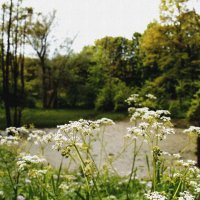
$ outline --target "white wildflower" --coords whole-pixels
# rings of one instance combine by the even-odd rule
[[[26,136],[27,137],[28,136],[30,132],[27,128],[23,127],[19,127],[18,129],[17,127],[17,130],[20,136]]]
[[[43,169],[43,170],[32,169],[32,171],[31,169],[28,173],[28,176],[32,178],[39,178],[44,176],[48,171]]]
[[[131,117],[130,121],[132,122],[138,119],[142,118],[143,115],[149,111],[149,108],[145,107],[141,108],[136,108],[134,112]]]
[[[128,113],[133,114],[134,113],[136,108],[134,107],[129,107],[128,109]]]
[[[7,136],[0,136],[0,145],[6,145],[11,146],[18,145],[20,140],[20,137],[18,136],[14,136],[11,135]]]
[[[171,120],[171,118],[170,117],[162,116],[160,117],[161,121],[166,122],[170,122]]]
[[[146,94],[145,96],[150,99],[153,100],[157,99],[157,97],[152,94],[148,93],[150,94]]]
[[[19,160],[17,161],[17,165],[20,171],[23,170],[25,170],[29,165],[34,164],[46,163],[46,160],[43,158],[38,157],[37,155],[32,155],[34,156],[27,154],[29,155],[26,155],[22,153],[21,153],[19,157]]]
[[[46,145],[46,144],[51,142],[53,140],[54,134],[50,132],[48,133],[44,131],[40,130],[35,130],[30,133],[28,138],[26,139],[29,141],[35,142],[33,143],[36,145],[42,145],[40,146]]]
[[[7,127],[5,131],[7,135],[13,135],[14,136],[15,135],[19,135],[19,133],[16,127],[8,127],[8,129]]]
[[[189,193],[191,192],[185,191],[183,193],[182,191],[179,195],[181,196],[177,198],[179,199],[177,200],[193,200],[196,198],[191,194]]]
[[[17,200],[25,200],[25,197],[22,195],[18,195],[17,198]]]
[[[170,115],[170,112],[167,110],[157,110],[156,113],[160,116]]]
[[[183,175],[179,173],[178,173],[174,173],[174,177],[177,178],[179,178]]]
[[[145,194],[146,199],[153,200],[165,200],[168,198],[166,196],[159,192],[155,192],[157,191]]]
[[[64,147],[77,143],[81,140],[80,139],[77,135],[72,133],[67,136],[66,136],[63,134],[59,132],[55,134],[54,138],[54,142],[55,142],[53,146],[52,145],[52,149],[60,151],[58,150],[60,150]]]
[[[182,161],[184,160],[179,160],[178,159],[177,164],[184,166],[182,167],[192,167],[196,165],[196,161],[192,160]]]
[[[5,131],[6,135],[19,136],[28,136],[29,132],[29,130],[24,127],[20,127],[16,128],[17,127],[7,127]]]
[[[138,102],[139,94],[133,94],[125,101],[129,104],[127,105],[131,105],[133,103],[137,103]]]
[[[59,187],[61,189],[64,191],[68,191],[69,190],[69,186],[65,183],[61,183]]]
[[[103,118],[98,120],[95,122],[101,126],[105,126],[114,125],[115,123],[114,124],[113,120],[107,118]]]
[[[181,156],[178,152],[177,154],[172,154],[172,155],[174,158],[179,159],[181,158]]]
[[[144,130],[148,128],[149,127],[149,123],[145,122],[141,122],[138,126],[140,126],[138,127]]]
[[[129,134],[135,135],[136,137],[139,136],[144,136],[145,134],[145,133],[141,128],[137,127],[128,127],[127,129]]]
[[[117,200],[116,196],[112,195],[111,195],[107,197],[106,196],[106,200]]]
[[[195,187],[195,192],[200,193],[200,184],[196,189]]]
[[[200,136],[200,127],[192,126],[190,126],[190,127],[182,132],[187,133],[192,133],[199,134]]]
[[[161,155],[166,156],[171,156],[171,154],[167,152],[163,151],[162,150]]]
[[[189,169],[188,169],[190,173],[192,173],[198,176],[196,177],[199,178],[198,175],[199,173],[200,175],[200,169],[194,165],[196,165],[196,161],[195,164],[189,167]]]
[[[190,186],[195,187],[199,186],[197,185],[199,184],[195,181],[191,181],[189,182]]]
[[[28,184],[32,183],[31,182],[31,180],[29,179],[25,179],[25,183]]]
[[[99,124],[102,123],[111,123],[112,119],[110,122],[108,119],[104,118],[104,119],[98,122],[94,122],[89,120],[80,119],[79,121],[70,121],[68,124],[57,126],[59,129],[58,133],[62,132],[63,133],[66,135],[69,134],[73,133],[73,134],[77,133],[87,135],[91,134],[95,128],[96,129],[99,128]]]

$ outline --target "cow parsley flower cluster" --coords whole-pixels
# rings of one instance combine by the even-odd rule
[[[165,122],[170,122],[171,118],[170,117],[166,117],[166,115],[170,115],[170,112],[166,110],[160,110],[152,111],[154,110],[149,110],[149,108],[145,107],[141,107],[143,108],[135,108],[134,111],[133,115],[131,117],[130,121],[132,122],[139,119],[144,120],[151,121],[152,119],[159,120]]]
[[[156,192],[153,192],[145,194],[146,199],[151,200],[165,200],[168,198],[166,196],[159,192],[155,191]]]
[[[183,160],[179,160],[178,159],[177,164],[182,166],[185,167],[194,167],[196,165],[196,161],[192,160],[188,160],[184,161]]]
[[[38,130],[35,130],[31,131],[28,138],[26,139],[29,141],[33,141],[35,145],[45,145],[49,143],[53,140],[54,134],[50,132],[51,133],[44,132],[46,131]]]
[[[11,146],[18,145],[20,140],[19,136],[10,136],[12,135],[8,136],[1,136],[0,134],[0,145],[4,145]]]
[[[57,126],[59,128],[58,133],[64,133],[65,135],[74,136],[74,134],[78,133],[81,134],[87,135],[91,134],[93,130],[99,127],[98,124],[91,122],[93,121],[89,121],[82,119],[78,120],[80,121],[70,121],[69,124],[68,124]]]
[[[183,132],[188,134],[191,133],[197,134],[200,135],[200,127],[192,126],[189,127],[189,128],[183,131]]]
[[[28,136],[29,132],[29,130],[24,127],[20,127],[16,128],[17,127],[9,127],[8,129],[7,127],[5,131],[6,135],[10,136],[8,135],[17,136]]]
[[[129,134],[131,134],[135,136],[136,137],[141,136],[139,137],[144,137],[144,139],[148,139],[152,141],[154,138],[155,137],[159,139],[160,140],[166,139],[166,136],[171,134],[175,134],[175,132],[173,128],[166,126],[164,123],[160,122],[156,122],[156,121],[152,123],[142,122],[140,123],[136,126],[131,127],[127,128]]]
[[[138,102],[139,96],[139,94],[133,94],[125,101],[129,104],[127,105],[131,105],[133,102],[134,104]]]
[[[22,171],[24,170],[29,166],[33,164],[39,164],[46,163],[46,160],[43,158],[38,157],[37,155],[33,155],[21,153],[18,159],[17,164],[19,170]]]
[[[29,133],[29,131],[24,127],[18,127],[20,128],[12,127],[8,127],[10,128],[6,128],[5,132],[0,135],[0,145],[5,145],[9,146],[18,145],[22,137],[26,137]]]
[[[144,95],[149,99],[150,99],[154,100],[158,98],[152,94],[149,93],[149,94]]]
[[[28,177],[33,178],[40,178],[44,176],[46,174],[47,174],[48,171],[45,169],[41,170],[33,169],[28,172]]]
[[[150,101],[148,100],[152,101],[158,99],[152,94],[147,94],[143,97],[138,94],[132,94],[126,101],[129,106],[133,105],[139,107],[141,107],[144,101],[146,100]]]
[[[166,110],[155,110],[157,111],[150,110],[146,107],[141,107],[143,108],[132,108],[131,113],[132,111],[132,115],[130,121],[135,123],[138,126],[135,126],[128,128],[128,133],[131,134],[135,135],[135,137],[141,136],[148,140],[152,141],[156,138],[153,137],[155,137],[160,140],[161,140],[165,139],[167,135],[174,134],[175,134],[172,123],[171,122],[171,118],[167,116],[170,115],[170,112]]]
[[[53,137],[53,141],[55,142],[52,148],[59,151],[64,148],[66,149],[67,148],[74,145],[75,143],[77,146],[81,146],[80,145],[86,137],[92,137],[97,129],[98,131],[101,126],[107,126],[112,125],[115,123],[111,120],[106,118],[103,118],[96,121],[87,120],[81,119],[78,121],[71,121],[67,124],[58,126],[58,128],[59,128],[57,132]]]
[[[98,124],[99,124],[100,128],[102,126],[110,126],[115,124],[113,120],[106,118],[102,118],[98,120],[93,122],[93,123]]]
[[[55,135],[53,139],[54,141],[54,145],[53,143],[52,149],[55,150],[59,151],[65,147],[67,147],[80,142],[81,141],[80,137],[76,134],[74,133],[70,133],[67,135],[65,135],[59,131],[55,134]]]
[[[179,199],[177,200],[194,200],[195,198],[190,192],[186,191],[183,191],[185,192],[181,192],[179,195],[181,196],[177,198]]]

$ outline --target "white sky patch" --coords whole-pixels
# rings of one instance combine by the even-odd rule
[[[155,19],[159,20],[159,6],[160,0],[25,0],[24,4],[27,6],[32,6],[37,11],[45,13],[51,12],[53,9],[57,10],[56,17],[56,25],[53,30],[53,35],[61,42],[64,38],[69,37],[73,37],[78,34],[73,46],[75,51],[80,51],[83,46],[93,44],[95,40],[107,36],[123,36],[127,38],[131,38],[134,32],[138,32],[142,33],[146,29],[147,25]],[[192,7],[197,7],[198,2],[197,0],[193,0]]]

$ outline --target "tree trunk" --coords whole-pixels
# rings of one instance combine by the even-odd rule
[[[12,0],[10,1],[9,14],[9,18],[7,32],[7,47],[6,56],[5,73],[5,96],[4,101],[6,113],[6,119],[7,127],[11,126],[12,122],[11,118],[10,105],[10,99],[9,82],[9,70],[11,62],[10,44],[11,31],[12,19],[13,4]]]
[[[40,58],[41,62],[42,72],[42,96],[43,108],[47,108],[47,90],[46,75],[46,70],[44,58]]]

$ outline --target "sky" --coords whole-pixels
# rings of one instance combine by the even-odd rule
[[[127,38],[131,38],[134,32],[138,32],[142,33],[146,28],[148,24],[154,20],[159,20],[159,6],[160,0],[24,0],[25,5],[32,6],[35,10],[39,12],[46,13],[56,10],[56,17],[53,34],[57,40],[59,42],[63,41],[67,36],[72,38],[77,35],[73,45],[74,52],[79,52],[84,46],[88,45],[92,45],[96,39],[102,38],[106,36],[122,36]],[[192,0],[194,3],[190,5],[196,8],[197,4],[197,0]]]

